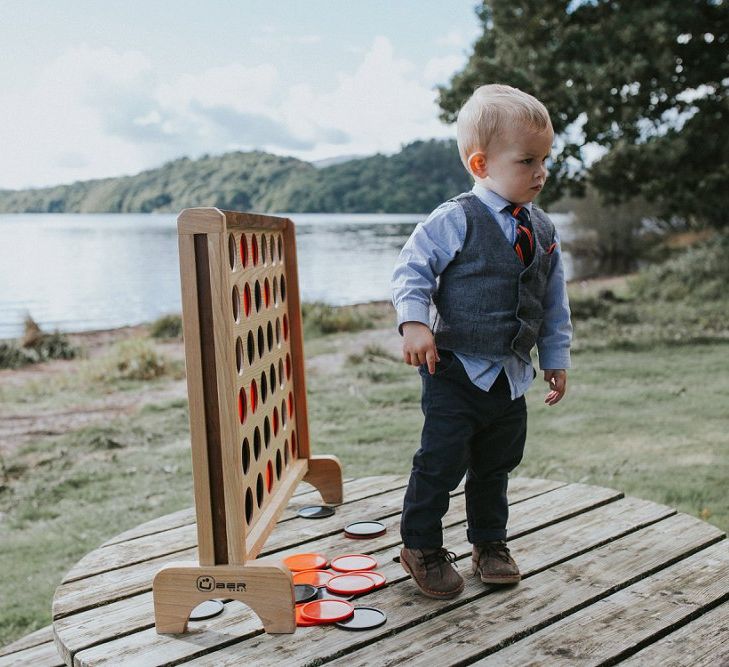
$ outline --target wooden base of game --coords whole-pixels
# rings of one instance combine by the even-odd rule
[[[296,630],[294,589],[292,576],[289,570],[279,562],[252,560],[242,565],[201,565],[196,562],[176,562],[163,567],[153,578],[153,594],[156,631],[161,634],[185,633],[191,611],[199,604],[213,597],[222,597],[240,601],[252,609],[261,620],[265,631],[271,634],[292,633]],[[326,504],[341,504],[343,500],[343,484],[341,463],[334,455],[311,456],[306,462],[308,468],[302,479],[316,488]],[[277,516],[272,518],[261,544],[276,525]]]
[[[267,634],[293,633],[296,628],[293,580],[290,571],[281,564],[254,561],[242,566],[217,565],[201,566],[195,562],[185,563],[176,563],[163,567],[153,579],[153,594],[156,631],[161,634],[186,632],[189,616],[197,605],[213,597],[222,597],[240,601],[252,609],[261,620]]]

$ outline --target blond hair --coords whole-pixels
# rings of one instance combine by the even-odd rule
[[[499,84],[490,84],[478,87],[459,111],[456,124],[457,128],[457,142],[461,159],[465,167],[469,172],[468,159],[474,152],[486,150],[493,139],[504,131],[506,127],[526,126],[537,131],[552,129],[551,121],[547,109],[541,102],[531,95],[511,86]]]

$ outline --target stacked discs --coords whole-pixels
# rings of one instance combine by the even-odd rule
[[[346,554],[334,557],[329,562],[324,554],[310,553],[291,554],[283,562],[292,571],[296,596],[296,621],[299,626],[334,624],[345,629],[355,630],[377,627],[385,622],[386,616],[382,611],[371,607],[358,607],[348,602],[352,597],[365,594],[386,584],[386,576],[374,570],[378,564],[374,557],[364,554]]]

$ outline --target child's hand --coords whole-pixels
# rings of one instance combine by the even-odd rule
[[[566,370],[544,370],[544,379],[549,385],[551,390],[547,394],[545,398],[545,403],[552,406],[559,402],[566,393],[567,383],[567,375]]]
[[[407,322],[402,325],[403,337],[403,360],[408,364],[417,367],[423,364],[427,364],[429,372],[432,375],[435,371],[436,362],[440,360],[436,348],[434,337],[429,327],[419,322]]]

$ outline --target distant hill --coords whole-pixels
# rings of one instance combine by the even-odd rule
[[[392,156],[378,154],[320,167],[291,157],[283,157],[261,152],[232,152],[217,156],[204,156],[196,160],[181,158],[136,175],[86,181],[40,189],[16,190],[0,190],[0,213],[47,212],[176,212],[186,207],[205,206],[263,212],[380,212],[388,213],[427,212],[444,200],[470,187],[470,180],[461,164],[454,141],[429,140],[411,143]]]

